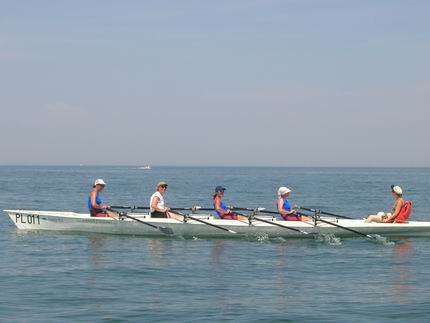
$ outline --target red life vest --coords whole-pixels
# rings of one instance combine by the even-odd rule
[[[395,223],[402,223],[407,222],[408,219],[412,211],[412,203],[409,201],[405,201],[405,202],[396,218],[394,220]]]

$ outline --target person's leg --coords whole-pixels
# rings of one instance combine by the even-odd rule
[[[117,212],[107,211],[106,212],[106,216],[108,216],[112,218],[117,220],[119,217],[118,213]]]
[[[173,212],[167,212],[167,216],[170,218],[177,220],[181,222],[183,221],[184,217],[180,215]]]
[[[232,213],[231,218],[232,219],[240,221],[248,221],[248,217],[236,214],[237,213]]]
[[[367,219],[364,221],[367,223],[375,222],[378,223],[382,223],[383,221],[383,216],[377,215],[369,215]]]

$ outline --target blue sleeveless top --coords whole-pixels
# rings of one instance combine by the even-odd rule
[[[226,211],[228,210],[228,208],[223,201],[221,201],[220,208]],[[221,216],[220,212],[216,210],[216,212],[218,215],[218,216],[222,217]]]
[[[100,193],[97,193],[96,198],[96,204],[98,205],[102,204],[102,200],[99,194]],[[89,211],[91,212],[92,208],[91,203],[91,197],[89,194],[87,203]]]
[[[286,199],[284,199],[283,208],[284,209],[287,211],[291,211],[291,209],[292,209],[290,204],[288,200]]]

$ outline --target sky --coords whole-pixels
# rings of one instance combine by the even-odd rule
[[[309,166],[430,167],[429,131],[430,109],[430,1],[364,0],[304,0],[128,1],[92,0],[0,1],[0,165],[126,165]]]

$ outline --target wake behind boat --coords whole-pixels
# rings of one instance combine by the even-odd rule
[[[340,237],[354,236],[353,232],[343,229],[347,228],[368,235],[399,236],[430,236],[430,222],[418,221],[412,221],[405,223],[367,223],[363,220],[357,219],[343,219],[335,217],[321,217],[320,221],[311,222],[293,221],[280,221],[271,216],[258,216],[259,221],[251,216],[249,221],[228,220],[215,218],[210,214],[193,214],[181,221],[169,218],[151,218],[149,214],[136,212],[124,213],[130,215],[117,219],[106,217],[91,217],[90,214],[82,213],[54,211],[19,210],[4,210],[19,230],[48,230],[72,232],[87,232],[111,234],[149,236],[162,236],[168,233],[175,236],[187,237],[216,238],[230,238],[248,236],[258,236],[262,235],[272,238],[280,237],[287,238],[302,238],[311,237],[316,234],[333,234]],[[217,226],[228,230],[221,230]],[[287,228],[298,229],[293,230]]]

